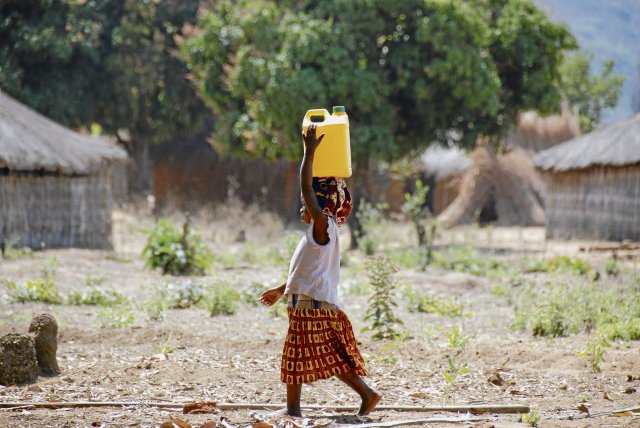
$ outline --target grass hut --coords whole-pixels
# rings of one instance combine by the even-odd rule
[[[117,167],[126,162],[127,156],[123,149],[103,138],[82,136],[56,123],[25,106],[0,91],[0,245],[10,244],[35,248],[54,247],[111,248],[112,167]]]
[[[545,202],[547,236],[554,238],[581,238],[615,240],[633,240],[640,241],[640,113],[625,120],[609,126],[600,128],[592,132],[541,152],[534,157],[534,163],[543,173],[546,185]]]

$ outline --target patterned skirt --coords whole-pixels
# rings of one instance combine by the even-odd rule
[[[352,371],[361,376],[367,375],[364,361],[357,347],[356,341],[350,321],[344,312],[340,310],[288,307],[289,327],[283,350],[281,369],[281,381],[288,384],[298,384],[312,382]]]

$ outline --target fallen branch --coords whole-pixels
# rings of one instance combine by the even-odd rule
[[[474,417],[470,418],[428,418],[409,420],[399,420],[380,422],[372,422],[348,425],[344,425],[343,428],[362,428],[385,427],[393,427],[405,425],[412,425],[430,423],[463,423],[480,422],[489,420],[488,418]]]
[[[504,404],[506,405],[465,405],[431,406],[387,405],[376,406],[376,410],[388,410],[422,412],[462,412],[474,414],[491,413],[529,413],[529,406]],[[10,402],[0,403],[0,408],[13,408],[23,406],[27,406],[35,408],[49,408],[53,409],[62,408],[105,407],[157,407],[171,409],[182,409],[186,403],[181,404],[166,402],[138,402],[116,401],[88,401],[84,402]],[[216,407],[221,410],[252,409],[279,409],[284,408],[286,404],[262,403],[216,403]],[[357,411],[360,406],[316,405],[302,405],[302,409],[331,409],[337,411]]]

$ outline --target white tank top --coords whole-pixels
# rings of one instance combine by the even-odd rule
[[[328,228],[329,242],[324,245],[317,244],[313,237],[313,220],[299,242],[291,259],[287,281],[284,294],[303,294],[311,297],[316,300],[338,305],[338,298],[337,293],[339,281],[339,272],[340,264],[338,227],[333,217],[328,217]]]

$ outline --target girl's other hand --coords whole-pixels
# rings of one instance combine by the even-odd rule
[[[283,291],[282,287],[278,287],[271,289],[267,290],[261,294],[258,300],[261,303],[266,306],[271,306],[277,302],[283,295]]]

